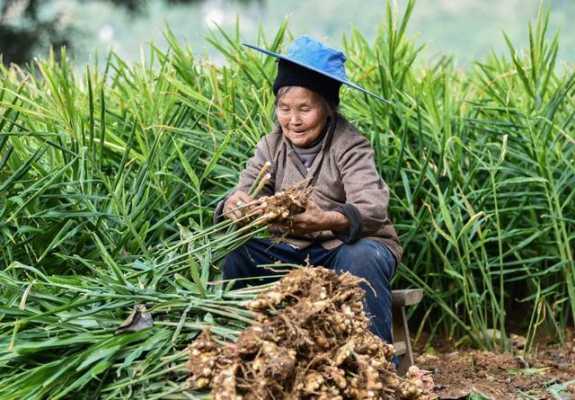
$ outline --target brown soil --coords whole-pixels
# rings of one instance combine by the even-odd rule
[[[513,353],[497,353],[470,349],[451,352],[440,352],[433,354],[421,354],[416,360],[418,367],[431,371],[435,384],[434,392],[441,399],[468,399],[472,393],[481,394],[486,398],[495,400],[536,399],[564,400],[575,399],[575,339],[571,333],[564,346],[554,344],[540,345],[538,351],[531,355],[523,355],[523,352],[518,350]]]

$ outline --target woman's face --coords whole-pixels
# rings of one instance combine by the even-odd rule
[[[276,109],[276,115],[284,135],[290,140],[292,144],[298,147],[306,147],[312,144],[321,134],[327,119],[327,111],[321,98],[318,94],[306,88],[297,86],[291,87],[278,99]]]

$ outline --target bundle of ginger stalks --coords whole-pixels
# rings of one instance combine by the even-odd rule
[[[188,383],[191,390],[211,390],[214,400],[297,399],[337,400],[350,399],[408,399],[427,400],[436,398],[429,392],[433,386],[431,378],[415,368],[404,378],[398,376],[391,362],[394,349],[368,330],[369,321],[363,309],[364,290],[358,286],[362,280],[348,273],[339,275],[323,267],[304,267],[293,270],[271,288],[261,293],[246,306],[255,313],[257,323],[244,330],[235,343],[220,344],[206,330],[189,346]]]
[[[267,185],[271,179],[271,175],[269,172],[271,166],[270,162],[266,162],[262,167],[251,188],[248,194],[255,199],[248,203],[243,204],[233,209],[241,211],[241,216],[237,222],[244,224],[253,223],[256,225],[264,225],[272,223],[286,222],[295,215],[304,212],[313,188],[309,184],[309,180],[304,180],[282,191],[270,196],[263,196],[257,197],[261,192],[265,185]]]

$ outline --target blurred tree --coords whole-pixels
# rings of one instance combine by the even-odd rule
[[[70,38],[75,29],[63,22],[62,15],[55,11],[56,8],[51,0],[0,0],[0,56],[4,64],[24,64],[32,59],[33,55],[39,50],[51,47],[58,49],[63,46],[73,50]],[[135,17],[146,11],[149,0],[83,0],[83,2],[96,1],[111,3],[126,10]],[[163,1],[169,4],[182,4],[200,2],[206,0],[153,0],[157,1]],[[246,2],[251,0],[242,0]]]
[[[57,48],[64,45],[69,45],[67,29],[60,29],[59,16],[46,16],[40,17],[39,8],[49,1],[29,0],[3,0],[0,12],[0,52],[2,60],[5,64],[15,63],[22,64],[30,60],[37,48],[51,45]]]

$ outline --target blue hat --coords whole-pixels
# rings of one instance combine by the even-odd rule
[[[289,47],[286,55],[279,54],[250,44],[242,43],[245,46],[282,60],[288,61],[297,65],[303,67],[351,87],[373,96],[383,101],[389,102],[381,97],[348,80],[344,65],[346,58],[343,52],[328,47],[308,36],[301,36],[294,41]]]

